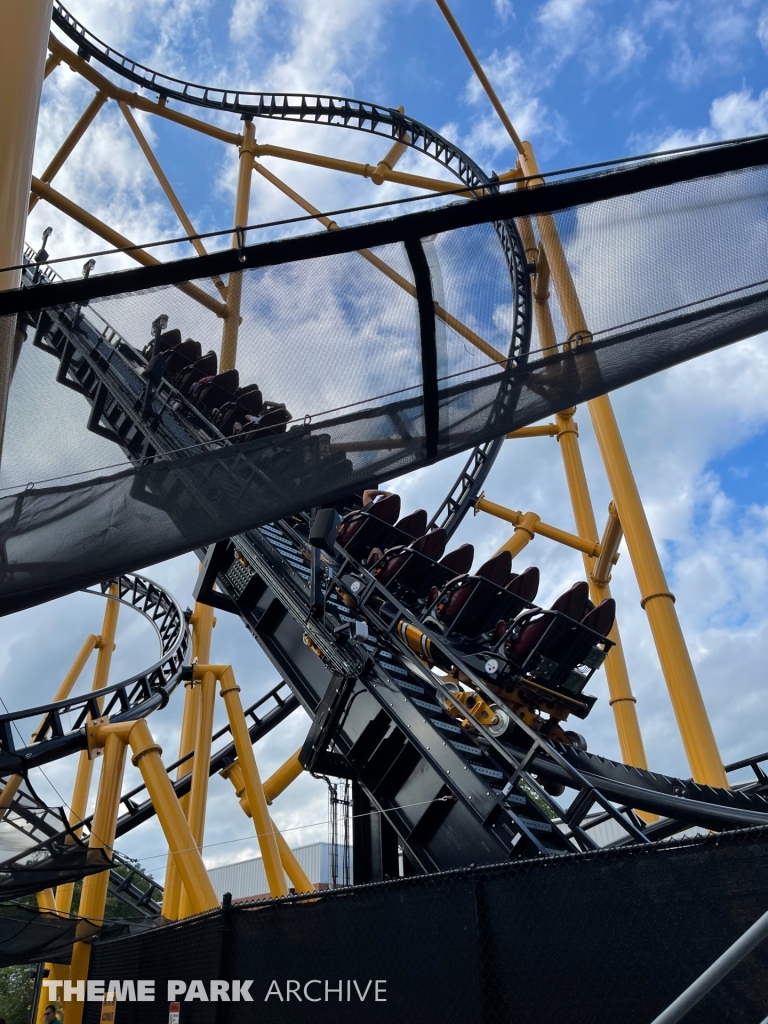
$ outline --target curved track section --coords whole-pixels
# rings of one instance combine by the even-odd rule
[[[285,94],[270,92],[252,92],[199,85],[169,76],[149,68],[120,53],[91,33],[57,0],[53,1],[53,22],[77,45],[79,54],[89,60],[94,59],[120,76],[163,98],[210,109],[266,119],[295,121],[334,126],[379,135],[404,143],[442,164],[462,182],[473,189],[488,185],[490,179],[470,157],[434,130],[398,110],[377,104],[348,98],[313,94]]]
[[[181,680],[184,667],[189,663],[190,640],[185,616],[175,599],[158,585],[140,575],[124,575],[89,589],[142,613],[155,628],[161,644],[161,658],[145,671],[95,692],[70,697],[65,700],[0,715],[0,775],[19,774],[86,747],[86,721],[106,715],[116,722],[143,718],[167,704],[170,695]],[[116,583],[119,597],[109,598],[109,590]],[[30,743],[24,738],[34,731],[36,739]]]

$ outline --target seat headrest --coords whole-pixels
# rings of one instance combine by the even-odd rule
[[[512,560],[510,552],[505,550],[499,552],[481,566],[477,571],[476,576],[484,578],[497,585],[502,586],[506,585],[510,577]]]
[[[420,538],[425,534],[427,525],[428,517],[426,510],[420,509],[404,517],[396,524],[396,528],[414,538]]]
[[[365,511],[371,516],[381,520],[389,525],[394,525],[398,518],[400,512],[401,502],[400,496],[396,494],[390,494],[379,498],[367,506]]]
[[[178,353],[191,361],[201,358],[202,354],[202,347],[200,343],[188,337],[178,345]]]
[[[429,532],[421,537],[412,545],[412,549],[435,561],[436,561],[443,555],[447,541],[447,535],[445,529],[439,528]]]
[[[202,376],[215,376],[217,371],[217,366],[218,360],[215,352],[211,351],[200,357],[195,361],[194,366],[195,372],[199,371]]]
[[[474,555],[474,548],[472,544],[466,543],[446,554],[439,563],[459,575],[467,574],[471,568]]]
[[[239,372],[235,369],[231,369],[222,372],[215,375],[213,383],[223,390],[233,394],[239,385]]]
[[[258,415],[262,412],[263,402],[262,393],[257,389],[244,393],[236,393],[236,399],[237,405],[251,415]]]
[[[173,329],[160,334],[155,343],[154,353],[157,354],[164,352],[181,344],[181,333],[179,329]]]
[[[607,637],[611,630],[615,620],[616,606],[614,598],[605,598],[598,605],[587,612],[581,620],[584,625],[598,633]]]
[[[538,567],[528,567],[524,572],[519,575],[514,576],[512,580],[507,584],[506,589],[511,593],[519,597],[528,602],[533,602],[537,594],[540,582],[540,573]]]
[[[586,581],[578,581],[572,585],[570,589],[560,596],[552,605],[552,610],[561,612],[569,617],[580,621],[585,613],[587,602],[589,598],[589,587]]]

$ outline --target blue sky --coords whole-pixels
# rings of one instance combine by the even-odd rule
[[[565,0],[454,0],[452,6],[521,135],[534,141],[542,167],[561,168],[641,152],[768,131],[768,3]],[[613,397],[616,412],[663,558],[725,761],[768,748],[764,725],[765,658],[768,653],[768,442],[768,351],[759,337],[625,389]],[[150,66],[199,82],[243,88],[332,93],[400,106],[460,144],[488,170],[506,171],[515,161],[511,145],[432,0],[114,0],[68,0],[71,11],[106,42]],[[138,242],[178,234],[178,225],[115,105],[108,103],[54,186]],[[94,599],[77,596],[0,621],[4,697],[12,707],[45,700],[69,665],[85,634],[98,631],[100,612]],[[651,766],[674,775],[688,772],[627,554],[623,551],[613,582],[639,714]],[[237,158],[227,148],[141,114],[139,121],[198,230],[229,227]],[[519,509],[533,509],[547,522],[574,529],[555,441],[508,442],[486,489],[489,498]],[[410,194],[408,190],[265,158],[264,164],[322,209]],[[61,67],[46,82],[35,164],[39,174],[89,100],[93,90]],[[306,129],[256,122],[258,139],[375,163],[386,153],[387,141],[329,128]],[[240,625],[221,614],[214,637],[214,660],[232,661],[249,697],[271,685],[276,676]],[[324,786],[304,778],[276,806],[276,819],[294,845],[323,835],[325,808]],[[254,853],[247,820],[237,818],[227,783],[212,781],[216,800],[207,835],[211,864]],[[542,570],[542,600],[549,601],[583,573],[579,558],[538,538],[529,556]],[[52,256],[102,248],[102,243],[40,203],[30,219],[30,241],[50,222]],[[399,482],[406,509],[433,506],[458,469],[444,464]],[[618,749],[604,682],[596,676],[597,707],[584,726],[592,749],[617,757]],[[139,669],[151,655],[147,635],[123,617],[113,679]],[[598,524],[610,498],[585,408],[577,415]],[[295,215],[297,207],[257,178],[249,216],[251,222]],[[297,717],[257,752],[266,773],[299,745],[306,723]],[[191,556],[146,571],[171,586],[182,604],[188,603],[197,565]],[[485,556],[507,538],[497,522],[475,517],[461,531]],[[122,844],[161,874],[161,837],[151,825]],[[151,722],[170,758],[175,755],[180,701]],[[47,780],[65,795],[71,786],[71,767],[59,765]],[[402,168],[435,175],[435,165],[407,156]],[[217,115],[217,121],[237,131],[237,122]]]

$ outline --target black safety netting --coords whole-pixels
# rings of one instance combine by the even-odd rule
[[[118,919],[105,922],[92,922],[84,918],[55,913],[41,913],[33,907],[15,902],[0,904],[0,967],[39,962],[68,963],[71,957],[73,943],[99,935],[104,938],[114,938],[141,931],[153,926],[154,922],[145,921],[139,922]]]
[[[287,239],[167,265],[59,284],[30,269],[25,293],[0,298],[5,330],[23,336],[11,392],[0,485],[0,609],[7,612],[210,543],[446,457],[698,355],[762,332],[768,327],[768,151],[763,140],[539,188],[532,188],[328,233]],[[151,324],[165,315],[165,330],[195,341],[207,375],[220,371],[237,335],[237,376],[192,391],[187,365],[170,351],[147,371]],[[566,262],[576,295],[566,293]]]
[[[768,831],[755,829],[706,837],[423,875],[280,900],[238,901],[210,914],[161,927],[139,937],[94,942],[88,976],[122,992],[116,1015],[121,1024],[139,1024],[160,1019],[169,1001],[180,1000],[180,1024],[233,1024],[245,1017],[279,1022],[417,1024],[516,1024],[535,1021],[544,1024],[648,1024],[764,913],[768,899]],[[759,945],[684,1018],[692,1024],[753,1024],[764,1016],[768,1000],[768,948]],[[137,1002],[139,980],[153,985],[154,1001]],[[101,1006],[87,1002],[84,1024],[97,1024]],[[214,980],[217,994],[241,995],[237,1001],[212,1000]]]

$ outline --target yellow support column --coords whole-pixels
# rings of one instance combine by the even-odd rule
[[[104,738],[104,756],[89,844],[89,858],[93,864],[92,851],[97,851],[101,859],[103,850],[108,851],[110,861],[114,841],[125,762],[127,728],[121,732],[110,730]],[[86,876],[83,882],[78,914],[84,921],[79,922],[77,934],[81,935],[90,931],[89,922],[100,923],[103,919],[108,891],[110,871],[106,870]],[[70,978],[73,983],[87,980],[91,946],[90,939],[82,939],[73,945]],[[85,1004],[76,998],[66,1006],[66,1024],[81,1024]]]
[[[282,864],[278,842],[268,811],[265,797],[239,695],[240,689],[237,685],[231,666],[215,666],[201,665],[196,668],[200,675],[212,670],[220,682],[220,691],[226,707],[239,764],[243,774],[244,785],[262,855],[271,895],[276,896],[287,895],[289,891]]]
[[[46,53],[51,21],[52,0],[37,0],[33,3],[26,2],[6,3],[3,7],[0,37],[0,267],[18,266],[22,261],[24,239],[39,107],[46,62]],[[16,329],[16,316],[0,318],[0,453],[4,436],[7,401],[15,359],[23,337]],[[20,284],[21,272],[16,270],[0,273],[0,289],[16,288]]]
[[[270,817],[270,825],[276,837],[280,857],[284,870],[297,892],[311,892],[316,890],[292,851]],[[293,755],[268,778],[263,787],[266,804],[270,805],[304,770],[298,756],[301,750],[297,750]],[[241,807],[248,817],[252,817],[245,787],[244,775],[238,760],[219,773],[232,783]]]
[[[236,272],[229,275],[227,285],[227,300],[222,339],[221,356],[219,362],[219,371],[235,368],[236,363],[242,293],[242,272]],[[256,151],[255,127],[252,120],[245,120],[243,126],[243,133],[240,151],[240,159],[234,221],[235,228],[247,226],[248,221],[253,162]],[[241,245],[236,232],[233,236],[232,247],[236,248]]]
[[[199,850],[203,848],[210,765],[216,690],[216,678],[212,672],[208,671],[203,673],[199,683],[199,709],[191,787],[186,815],[195,844]],[[192,909],[189,895],[184,891],[181,895],[179,918],[188,917]]]
[[[605,395],[589,401],[588,407],[640,590],[642,606],[646,612],[694,781],[727,789],[728,782],[674,605],[674,596],[670,593],[609,398]],[[578,345],[591,339],[554,219],[549,214],[536,218],[547,251],[553,279],[568,333],[568,345]],[[538,168],[530,143],[524,142],[521,163],[526,174],[538,174]]]
[[[674,605],[674,597],[669,589],[609,399],[602,396],[589,402],[590,413],[641,594],[641,605],[646,612],[694,781],[699,783],[728,789],[727,778]]]
[[[101,633],[92,647],[98,651],[92,686],[93,692],[103,689],[108,683],[112,657],[115,647],[115,640],[120,604],[115,598],[119,595],[117,584],[113,584],[110,589],[110,595],[106,603]],[[80,754],[69,814],[69,824],[74,825],[83,820],[87,812],[94,762],[90,750],[82,750]],[[67,882],[57,886],[56,903],[58,911],[65,914],[70,913],[75,882]],[[78,661],[82,658],[91,639],[90,636],[80,653]],[[82,830],[77,828],[76,835],[80,835]],[[73,841],[67,837],[69,844]]]
[[[191,905],[191,913],[198,914],[218,906],[218,900],[191,832],[190,828],[160,757],[162,750],[153,740],[146,721],[140,720],[132,724],[129,741],[134,754],[132,761],[140,770],[170,849]]]
[[[185,697],[179,751],[179,759],[195,750],[200,710],[200,685],[193,679],[185,682]],[[209,662],[212,639],[212,631],[215,625],[214,610],[211,606],[196,603],[190,622],[192,629],[192,662]],[[162,916],[170,920],[177,920],[181,915],[182,886],[173,858],[169,853],[167,862],[162,910]],[[192,756],[177,769],[177,779],[193,773],[195,760]],[[191,793],[180,797],[180,804],[188,821]]]
[[[613,711],[623,760],[628,764],[647,769],[647,761],[636,711],[636,700],[633,696],[617,621],[608,636],[615,644],[604,663],[611,705]],[[566,409],[557,414],[556,419],[559,429],[558,438],[578,533],[584,538],[597,538],[597,527],[578,441],[578,429],[573,417],[576,409]],[[594,575],[596,560],[584,553],[583,558],[592,600],[596,604],[611,596],[608,581],[611,575],[599,580]]]

